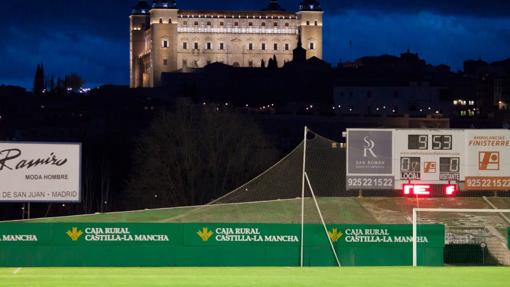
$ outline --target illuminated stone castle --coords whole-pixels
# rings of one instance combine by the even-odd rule
[[[222,11],[182,10],[178,9],[175,0],[154,0],[150,6],[147,1],[141,0],[133,9],[130,18],[130,87],[156,87],[161,85],[161,73],[189,70],[193,68],[200,68],[210,63],[217,62],[240,67],[260,67],[276,56],[279,67],[292,59],[293,51],[298,45],[298,37],[306,50],[307,58],[316,57],[322,59],[322,41],[323,11],[318,0],[302,0],[298,12],[287,12],[279,4],[277,0],[272,0],[266,8],[260,11]]]

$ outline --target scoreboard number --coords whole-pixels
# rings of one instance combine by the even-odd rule
[[[411,150],[427,150],[428,148],[428,135],[409,135],[408,138],[408,149]]]
[[[459,157],[441,157],[440,160],[440,172],[459,172],[460,170],[460,165],[459,167],[460,159]]]
[[[452,150],[453,144],[453,139],[452,135],[432,135],[432,150]],[[429,139],[429,135],[408,135],[408,150],[428,150]]]
[[[452,136],[450,135],[432,135],[432,149],[435,150],[452,150]]]
[[[460,157],[440,157],[440,172],[439,179],[442,180],[459,180],[460,178]]]
[[[421,172],[421,167],[420,163],[421,161],[420,157],[401,157],[400,166],[401,175],[401,179],[420,179],[421,177],[420,170]]]

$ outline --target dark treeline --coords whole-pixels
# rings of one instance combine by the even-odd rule
[[[115,89],[128,93],[118,97],[106,87],[85,95],[73,94],[66,97],[35,97],[31,95],[0,96],[1,127],[1,141],[82,142],[82,200],[81,204],[43,203],[31,203],[31,217],[39,217],[175,206],[204,204],[239,186],[271,165],[279,157],[279,152],[249,114],[225,107],[221,109],[172,98],[161,98],[139,94],[145,92],[120,88]],[[20,203],[1,203],[0,219],[19,219],[27,214],[27,206]]]
[[[31,214],[37,217],[199,204],[206,203],[239,186],[271,165],[280,156],[294,148],[302,139],[302,128],[306,125],[319,134],[341,142],[344,128],[366,127],[396,128],[508,128],[510,124],[508,105],[510,101],[510,60],[488,63],[481,61],[466,61],[464,72],[452,72],[447,66],[430,66],[415,54],[408,52],[399,56],[365,57],[351,63],[341,63],[335,68],[316,58],[286,63],[285,68],[279,68],[273,63],[265,68],[236,68],[216,63],[190,73],[163,73],[164,87],[149,89],[131,89],[127,87],[105,86],[90,90],[82,88],[83,80],[77,75],[69,75],[60,80],[46,77],[43,65],[38,65],[34,78],[34,93],[12,86],[0,86],[0,141],[81,142],[83,149],[82,176],[82,202],[78,204],[31,204]],[[22,204],[1,203],[0,219],[18,219],[22,217]]]

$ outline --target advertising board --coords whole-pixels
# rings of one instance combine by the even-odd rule
[[[0,202],[80,202],[81,173],[81,144],[31,143],[2,142],[0,146]]]
[[[393,130],[348,129],[347,138],[347,177],[346,179],[347,189],[393,189],[394,184],[393,169],[393,155],[392,150],[393,134]]]
[[[465,180],[465,189],[470,190],[510,190],[510,130],[466,130],[466,142],[465,146],[467,150],[467,174]]]
[[[300,266],[301,225],[297,224],[217,223],[197,223],[189,224],[167,223],[0,223],[0,267],[88,266],[270,266]],[[327,225],[327,235],[323,226],[318,224],[305,224],[304,229],[304,264],[308,266],[335,266],[336,262],[332,253],[328,237],[332,242],[343,266],[403,266],[412,264],[412,225]],[[444,233],[444,225],[420,225],[417,239],[420,265],[443,266]]]

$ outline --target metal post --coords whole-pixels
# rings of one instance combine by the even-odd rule
[[[306,159],[307,139],[307,135],[308,129],[305,125],[304,129],[303,148],[303,154],[302,175],[302,181],[301,202],[301,233],[300,260],[300,266],[303,267],[304,265],[304,208],[305,198],[304,200],[305,192],[305,185]]]
[[[413,208],[413,266],[416,267],[417,265],[417,212],[416,208]]]
[[[30,219],[30,215],[31,209],[30,211],[31,206],[29,201],[28,203],[27,214],[27,219]]]
[[[308,176],[306,172],[305,173],[306,180],[307,182],[313,199],[318,213],[324,229],[326,237],[327,237],[331,248],[337,263],[338,267],[341,267],[341,264],[339,258],[335,249],[332,241],[328,233],[327,227],[321,212],[317,201],[311,184]]]

